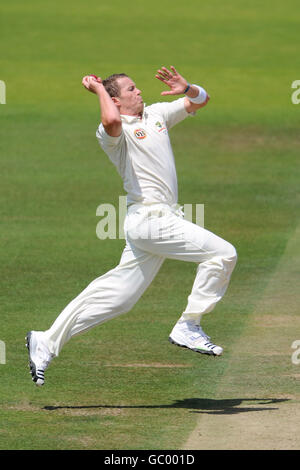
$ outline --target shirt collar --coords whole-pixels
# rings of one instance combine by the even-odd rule
[[[136,116],[127,115],[123,114],[120,115],[122,121],[127,123],[140,122],[146,117],[145,108],[146,108],[146,104],[144,104],[144,107],[142,117]]]

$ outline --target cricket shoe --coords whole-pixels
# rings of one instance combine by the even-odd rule
[[[188,348],[194,351],[199,353],[218,356],[222,354],[223,348],[214,344],[210,341],[210,337],[206,335],[200,326],[192,322],[185,321],[187,322],[177,322],[172,331],[169,337],[169,341],[173,344],[183,347]]]
[[[44,385],[45,380],[44,373],[51,361],[54,356],[49,351],[43,339],[43,332],[31,331],[27,333],[26,338],[26,346],[28,350],[29,356],[29,362],[30,372],[32,379],[38,387]]]

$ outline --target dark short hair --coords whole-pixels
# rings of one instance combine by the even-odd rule
[[[119,97],[120,95],[120,88],[117,82],[119,78],[127,77],[129,76],[124,73],[117,73],[119,74],[114,74],[110,76],[102,81],[103,85],[108,93],[111,97]]]

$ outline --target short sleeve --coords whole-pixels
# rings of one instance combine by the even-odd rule
[[[126,145],[125,140],[124,131],[121,132],[120,136],[114,137],[107,134],[102,123],[101,123],[98,128],[96,132],[96,136],[98,141],[100,145],[104,151],[109,157],[114,164],[119,165],[121,157],[123,153],[124,147]]]
[[[171,102],[165,102],[153,104],[151,107],[157,111],[161,114],[165,122],[168,129],[169,129],[186,118],[186,117],[191,115],[186,111],[184,101],[185,103],[185,98],[183,97],[178,99]]]

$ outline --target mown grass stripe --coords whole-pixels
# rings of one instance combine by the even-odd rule
[[[206,414],[201,414],[198,424],[184,445],[184,449],[226,449],[231,450],[244,449],[279,450],[300,448],[298,435],[300,416],[299,365],[292,363],[291,357],[293,350],[291,346],[294,340],[300,339],[299,305],[300,301],[299,283],[300,263],[300,223],[287,243],[286,249],[252,315],[248,317],[248,322],[232,350],[232,355],[227,370],[221,379],[215,395],[215,403]],[[223,407],[218,406],[222,402]]]

